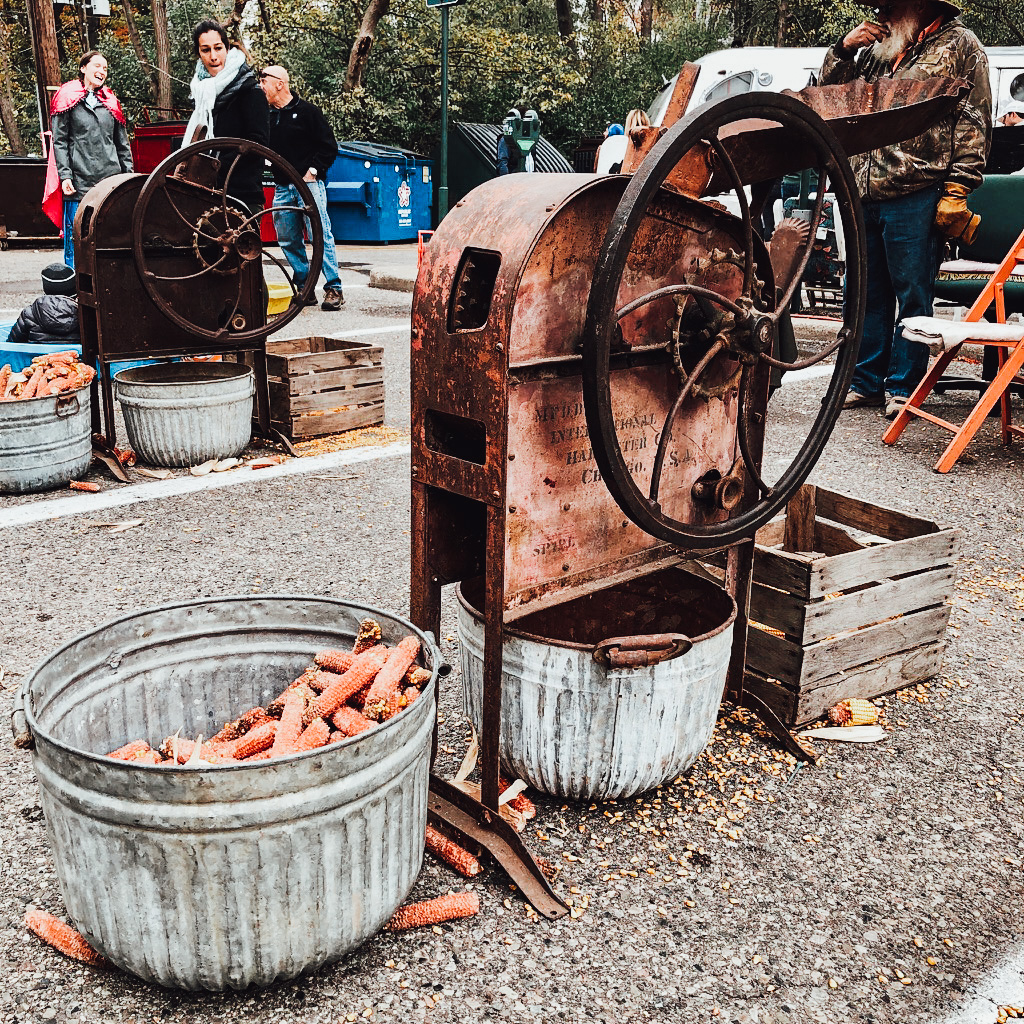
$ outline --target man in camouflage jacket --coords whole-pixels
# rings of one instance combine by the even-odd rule
[[[938,76],[965,79],[972,89],[951,113],[916,138],[850,158],[863,204],[867,239],[867,303],[863,339],[846,407],[885,405],[885,416],[895,418],[903,401],[919,384],[927,369],[928,351],[925,345],[905,340],[897,323],[906,316],[932,315],[934,284],[943,238],[972,241],[981,219],[967,208],[967,195],[981,183],[991,138],[992,104],[988,62],[978,38],[958,19],[959,9],[945,0],[882,0],[875,21],[864,21],[838,41],[826,55],[819,80],[822,85],[846,83],[861,78],[869,82],[884,78],[920,80]]]

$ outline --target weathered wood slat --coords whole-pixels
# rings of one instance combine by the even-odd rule
[[[861,530],[894,540],[901,540],[937,532],[939,528],[934,522],[899,511],[885,508],[845,495],[818,488],[817,509],[819,517],[832,520]]]
[[[806,605],[802,643],[811,644],[831,636],[868,625],[898,614],[907,614],[941,604],[951,595],[955,578],[955,568],[951,565],[896,580],[888,580],[867,589],[845,594],[835,599],[818,601]]]
[[[830,638],[804,647],[794,641],[755,629],[749,630],[747,662],[748,669],[764,676],[776,678],[784,685],[804,691],[813,688],[829,676],[923,644],[940,640],[948,622],[950,607],[944,605],[903,616]]]
[[[945,644],[944,640],[925,644],[823,679],[820,685],[812,690],[796,691],[754,674],[747,674],[745,686],[768,703],[789,727],[807,724],[823,716],[828,709],[840,701],[852,697],[872,698],[896,691],[934,677],[940,672]]]
[[[784,590],[805,598],[810,595],[814,558],[802,554],[785,552],[775,548],[767,548],[758,546],[756,550],[753,570],[755,582],[762,583],[780,590]]]
[[[325,392],[330,390],[361,385],[367,383],[374,383],[382,381],[382,371],[380,363],[374,365],[360,366],[316,373],[289,376],[285,382],[291,395],[301,395]]]
[[[272,418],[285,419],[289,416],[293,418],[305,413],[322,413],[340,411],[343,407],[382,402],[384,398],[384,384],[378,383],[343,389],[337,389],[319,394],[294,396],[271,388],[271,410]]]
[[[793,594],[754,583],[751,588],[750,619],[769,627],[780,630],[797,641],[804,635],[806,611],[808,606],[806,601]],[[761,551],[755,551],[755,559],[760,557]]]
[[[818,520],[815,525],[814,550],[830,556],[864,549],[866,545],[855,539],[845,530],[840,527]]]
[[[347,342],[346,347],[323,352],[315,353],[275,354],[268,345],[268,375],[283,379],[296,374],[316,373],[326,370],[334,370],[352,366],[381,365],[383,349],[379,346],[359,345],[354,342]],[[340,339],[329,339],[338,344],[343,344]]]
[[[296,416],[290,422],[290,429],[292,440],[319,436],[384,423],[384,406],[382,402],[375,405],[363,406],[320,416]]]
[[[813,598],[888,578],[926,570],[950,563],[955,555],[958,536],[956,530],[944,530],[924,535],[882,544],[817,560],[811,570],[807,596]]]
[[[783,550],[787,552],[803,552],[815,549],[816,502],[815,496],[816,486],[806,484],[799,487],[788,503],[784,529]]]

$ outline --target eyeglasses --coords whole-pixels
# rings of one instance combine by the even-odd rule
[[[280,77],[262,70],[259,74],[259,78],[261,81],[269,78],[274,79],[278,81],[285,81]]]

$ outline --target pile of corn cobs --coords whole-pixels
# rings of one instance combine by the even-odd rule
[[[75,351],[65,351],[34,357],[26,371],[13,371],[9,363],[0,368],[0,401],[23,400],[52,396],[77,390],[91,383],[96,375],[96,370],[79,361],[79,354]]]

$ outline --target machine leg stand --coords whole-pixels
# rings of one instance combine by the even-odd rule
[[[784,724],[767,704],[751,692],[744,690],[738,701],[738,705],[754,712],[784,749],[798,760],[814,764],[817,760],[817,755],[807,748]]]

